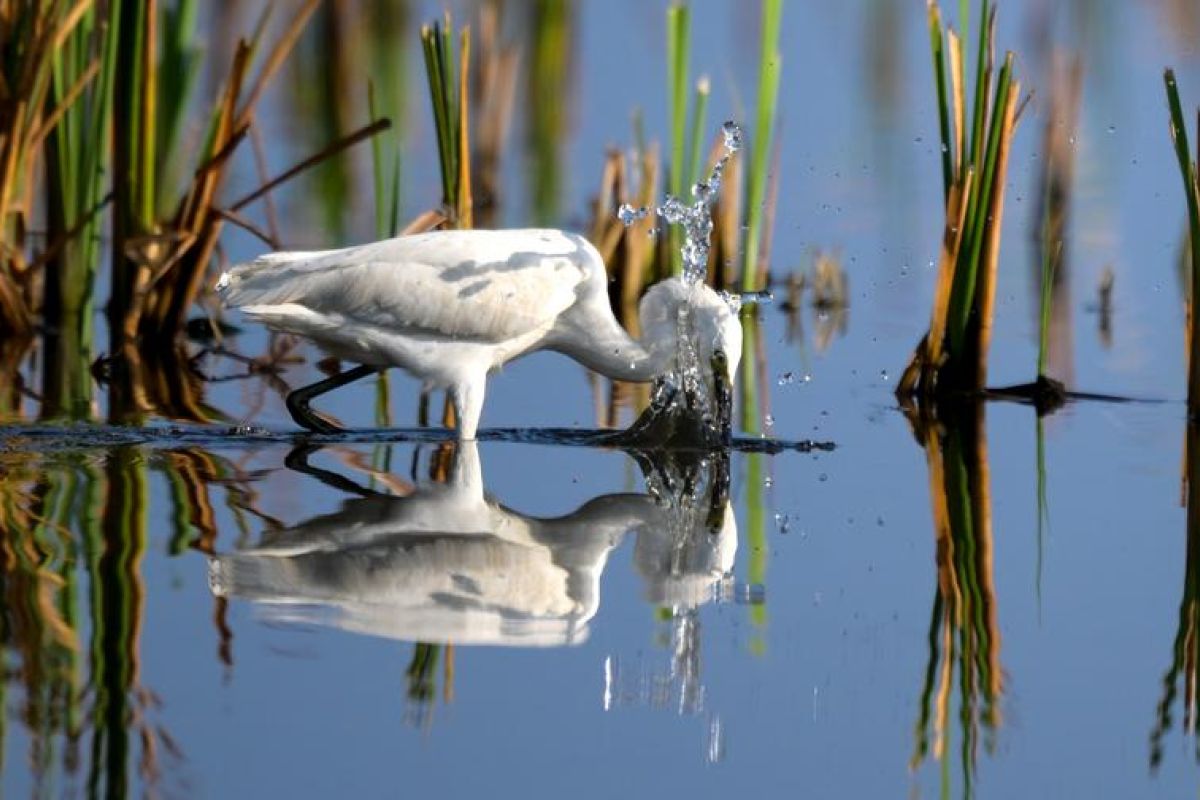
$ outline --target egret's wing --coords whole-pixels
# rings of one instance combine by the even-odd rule
[[[238,267],[223,276],[217,287],[228,306],[297,304],[327,315],[340,315],[360,323],[481,341],[503,341],[549,324],[576,301],[578,291],[601,262],[583,237],[552,230],[508,230],[500,231],[446,231],[403,237],[346,249],[313,253],[275,253]]]

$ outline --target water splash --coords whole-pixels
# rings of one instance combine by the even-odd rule
[[[742,129],[735,121],[726,121],[722,127],[724,154],[714,165],[706,179],[691,186],[692,203],[668,193],[662,204],[653,209],[622,204],[617,210],[617,217],[627,227],[654,213],[669,225],[682,226],[684,233],[684,241],[681,248],[684,281],[689,284],[703,283],[707,271],[712,229],[712,208],[716,202],[723,182],[723,174],[729,159],[742,148]]]
[[[697,335],[693,321],[692,308],[690,303],[681,305],[678,312],[674,363],[668,372],[655,381],[647,414],[650,420],[640,419],[634,426],[646,429],[653,428],[656,421],[664,421],[662,427],[672,429],[680,427],[679,420],[691,420],[700,423],[694,437],[705,443],[718,442],[726,436],[727,421],[718,419],[718,401],[703,377],[712,370],[709,365],[701,365],[696,349]],[[712,211],[722,188],[724,171],[730,159],[742,146],[742,129],[736,122],[726,121],[722,127],[724,153],[713,166],[706,179],[691,186],[691,203],[668,193],[662,204],[652,209],[622,204],[617,211],[617,217],[627,227],[654,213],[669,226],[683,227],[684,238],[681,248],[682,280],[689,289],[703,285],[707,273],[713,226]],[[740,309],[741,297],[723,293],[723,297],[735,313]]]

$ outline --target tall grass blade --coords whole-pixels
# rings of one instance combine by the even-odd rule
[[[692,109],[689,152],[690,156],[686,182],[689,187],[694,185],[700,180],[705,151],[704,144],[704,134],[707,123],[707,107],[711,89],[709,80],[707,76],[703,76],[697,81]]]
[[[1005,116],[1003,110],[1009,105],[1010,83],[1013,58],[1010,52],[1001,71],[995,101],[996,112],[992,116],[992,124],[988,131],[982,171],[979,176],[977,201],[969,205],[966,232],[968,249],[956,272],[955,284],[952,293],[949,326],[951,355],[957,358],[963,356],[968,334],[969,318],[973,308],[981,256],[985,240],[985,227],[998,211],[993,205],[992,191],[996,178],[996,168]]]
[[[1005,102],[997,104],[997,113],[1001,120],[997,134],[999,140],[993,170],[995,180],[988,201],[989,212],[986,221],[986,241],[983,259],[977,270],[978,274],[974,312],[978,321],[969,342],[974,351],[971,358],[974,363],[974,388],[982,390],[986,385],[988,357],[993,327],[997,276],[1004,212],[1005,180],[1018,109],[1019,84],[1014,83],[1007,89]]]
[[[983,138],[986,125],[987,111],[987,72],[989,68],[989,0],[980,0],[979,27],[976,58],[975,85],[973,104],[973,116],[970,139],[969,163],[973,164],[978,171],[982,171],[982,162],[984,142]],[[964,37],[967,30],[964,15]]]
[[[954,179],[953,155],[950,128],[950,103],[946,83],[946,67],[945,40],[939,6],[931,0],[927,6],[928,21],[936,89],[939,121],[939,130],[942,154],[944,200],[948,207],[951,187]]]
[[[667,41],[668,97],[670,112],[670,154],[668,166],[668,193],[683,199],[685,190],[685,176],[690,166],[685,149],[686,143],[688,78],[690,54],[690,8],[682,3],[674,3],[667,10]],[[668,252],[671,274],[677,275],[682,271],[681,242],[681,233],[675,225],[668,229]]]
[[[775,123],[776,105],[782,62],[778,46],[783,4],[782,0],[762,0],[762,36],[760,54],[756,125],[750,145],[751,164],[748,177],[747,200],[747,226],[744,250],[745,257],[742,269],[742,291],[757,291],[755,283],[758,272],[768,168],[770,163],[771,141]]]
[[[443,193],[442,204],[454,214],[456,227],[471,227],[471,206],[467,95],[466,86],[470,49],[469,29],[464,28],[460,37],[460,63],[457,70],[451,48],[452,22],[447,12],[443,27],[436,22],[421,29],[421,37],[438,145],[439,162]]]
[[[1200,414],[1200,326],[1196,322],[1196,306],[1200,291],[1200,228],[1200,202],[1196,165],[1192,160],[1174,70],[1168,69],[1163,73],[1170,114],[1170,130],[1184,187],[1187,208],[1191,264],[1191,273],[1188,320],[1188,400],[1189,412],[1193,418]]]

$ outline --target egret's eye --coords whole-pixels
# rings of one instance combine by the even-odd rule
[[[727,369],[728,365],[728,360],[726,355],[722,350],[717,350],[712,357],[712,361],[714,368]]]

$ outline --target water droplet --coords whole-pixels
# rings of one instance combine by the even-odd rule
[[[825,473],[820,473],[817,479],[821,482],[826,482],[828,479],[828,475]]]
[[[774,427],[775,421],[773,415],[767,414],[764,418],[764,425],[769,428]]]
[[[777,528],[781,534],[786,534],[790,531],[791,521],[789,515],[781,513],[775,513],[775,522]]]
[[[812,378],[811,374],[805,373],[801,379],[803,383],[807,383],[811,382]]]
[[[724,146],[727,151],[731,153],[740,150],[742,146],[742,129],[736,122],[729,120],[724,123],[722,127],[722,131],[724,139]]]
[[[794,372],[788,371],[781,374],[778,379],[778,385],[783,386],[792,384],[795,380]]]
[[[886,382],[890,379],[886,370],[881,370],[881,379]]]
[[[754,605],[760,605],[764,604],[766,597],[766,590],[764,585],[760,583],[747,584],[742,587],[740,600],[743,604]]]
[[[617,218],[623,225],[628,226],[646,217],[649,213],[649,209],[643,207],[639,209],[627,203],[620,205],[617,211]]]
[[[770,489],[773,485],[773,478],[770,476],[765,477],[763,482],[764,488]]]
[[[1114,134],[1116,131],[1116,126],[1114,125],[1109,125],[1107,128],[1107,132],[1110,134]]]

